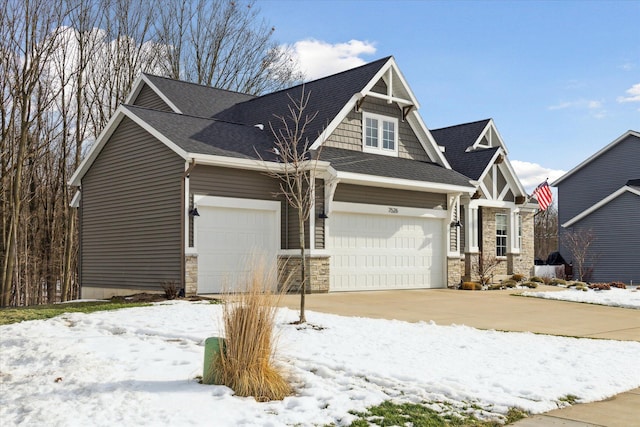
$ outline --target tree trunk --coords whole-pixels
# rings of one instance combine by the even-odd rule
[[[299,237],[300,243],[301,265],[301,280],[300,293],[301,297],[300,302],[300,316],[299,323],[306,323],[305,308],[306,282],[306,270],[305,247],[305,234],[304,221],[305,217],[304,212],[304,208],[301,204],[298,209]],[[299,200],[302,200],[302,180],[299,176],[297,184],[299,195]]]

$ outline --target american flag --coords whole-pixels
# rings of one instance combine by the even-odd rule
[[[537,199],[540,209],[544,211],[551,205],[553,199],[551,190],[549,186],[547,180],[538,186],[533,192],[532,197],[535,197]]]

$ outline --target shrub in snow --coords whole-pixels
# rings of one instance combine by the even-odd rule
[[[474,282],[463,282],[461,289],[466,290],[482,290],[482,286],[480,283]]]
[[[524,282],[520,285],[522,286],[533,289],[533,288],[537,288],[539,282],[533,281],[529,280],[531,281]]]
[[[502,283],[502,285],[508,288],[515,288],[517,285],[517,281],[513,279],[507,279],[509,280],[504,280]]]
[[[513,274],[510,279],[516,282],[520,282],[524,280],[525,278],[525,276],[521,274]]]
[[[533,276],[529,278],[529,282],[531,282],[544,283],[544,279],[540,278],[542,277],[535,276]]]
[[[613,287],[621,289],[626,289],[626,285],[624,283],[620,282],[612,282],[609,284],[611,288],[612,287]]]
[[[172,300],[178,297],[179,293],[179,291],[178,286],[176,281],[167,281],[162,284],[162,290],[163,288],[165,298],[169,300]]]
[[[610,290],[611,288],[609,284],[605,283],[594,283],[587,286],[591,289],[596,290]]]
[[[549,281],[549,285],[555,286],[562,285],[566,285],[567,283],[565,280],[557,278],[553,278]]]

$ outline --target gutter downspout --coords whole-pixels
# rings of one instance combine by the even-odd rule
[[[186,233],[185,235],[186,217],[186,200],[185,202],[186,179],[188,179],[190,174],[197,164],[193,158],[189,166],[182,175],[181,180],[181,195],[180,236],[180,245],[181,261],[180,265],[181,271],[180,284],[185,297],[186,295],[186,287],[185,278],[186,274],[185,255],[185,241]]]

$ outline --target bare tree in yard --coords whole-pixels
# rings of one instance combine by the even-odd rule
[[[594,233],[591,229],[587,229],[571,228],[563,233],[561,237],[564,245],[568,249],[572,258],[574,273],[576,270],[580,281],[589,281],[593,267],[599,255],[593,252],[593,246],[596,240]]]
[[[314,161],[311,149],[311,143],[307,134],[307,128],[317,115],[317,111],[311,115],[306,112],[310,94],[305,92],[303,85],[299,100],[289,96],[288,112],[284,115],[274,115],[276,119],[276,124],[270,123],[270,128],[275,138],[273,150],[276,156],[277,161],[282,164],[282,168],[277,170],[271,170],[268,175],[280,181],[278,196],[282,196],[290,206],[296,210],[299,230],[300,262],[300,314],[299,323],[306,323],[305,308],[305,295],[307,291],[307,282],[305,243],[306,238],[305,223],[309,218],[314,201],[314,179],[317,156]]]
[[[558,250],[558,213],[556,205],[552,205],[545,210],[540,212],[534,216],[534,237],[535,257],[539,259],[545,260],[548,256],[551,253]]]
[[[51,96],[42,96],[49,88],[43,87],[42,80],[47,73],[48,62],[58,47],[59,40],[57,35],[64,18],[64,9],[61,4],[46,0],[9,0],[0,14],[0,26],[3,34],[0,50],[4,58],[1,79],[9,82],[5,88],[8,96],[6,105],[3,93],[3,110],[2,127],[3,144],[7,147],[8,157],[2,161],[8,175],[3,180],[3,186],[7,186],[2,206],[3,211],[2,278],[0,306],[8,306],[16,290],[14,282],[17,260],[19,231],[25,216],[22,208],[26,196],[23,185],[29,177],[24,175],[26,162],[35,162],[38,154],[38,142],[37,137],[40,133],[37,128],[41,123],[42,114],[50,105]],[[27,168],[26,172],[33,172]]]
[[[159,64],[160,72],[172,78],[185,80],[200,84],[251,94],[256,94],[281,89],[302,78],[291,56],[273,41],[274,28],[259,20],[259,10],[252,1],[208,0],[180,0],[169,3],[159,11],[159,16],[156,21],[156,31],[158,39],[159,56],[163,58]]]
[[[501,261],[495,256],[484,255],[481,251],[478,256],[477,260],[473,261],[471,267],[473,275],[479,280],[480,284],[485,285],[490,284],[492,280],[494,273],[496,269],[499,265]]]

